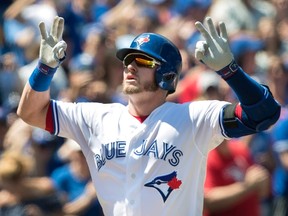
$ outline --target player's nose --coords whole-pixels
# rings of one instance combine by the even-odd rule
[[[133,73],[133,74],[137,72],[137,68],[134,62],[132,62],[128,65],[127,66],[125,72],[128,73]]]

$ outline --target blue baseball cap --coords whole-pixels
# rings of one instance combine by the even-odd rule
[[[174,2],[174,7],[177,12],[181,14],[187,14],[190,8],[191,9],[195,8],[196,9],[209,9],[209,8],[212,4],[212,0],[178,0]]]
[[[95,59],[90,55],[86,53],[81,53],[70,59],[68,66],[69,69],[71,73],[76,72],[82,71],[81,72],[85,71],[90,72],[94,71],[97,65]]]
[[[247,52],[251,51],[255,52],[259,51],[264,48],[264,42],[261,40],[255,37],[248,35],[241,35],[239,36],[231,39],[230,44],[231,50],[234,55],[235,59],[239,58],[239,57]]]

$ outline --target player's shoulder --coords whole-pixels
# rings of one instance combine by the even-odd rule
[[[181,109],[185,108],[184,109],[188,108],[189,109],[193,109],[198,108],[198,107],[203,109],[211,107],[222,107],[228,104],[229,104],[229,102],[216,100],[194,100],[196,101],[192,101],[183,103],[177,103],[169,102],[165,103],[167,104],[166,106],[172,107],[176,109],[178,108]]]
[[[86,115],[90,115],[94,113],[94,114],[98,113],[109,112],[123,112],[126,108],[126,106],[120,103],[109,103],[89,102],[69,102],[59,101],[55,101],[55,105],[56,103],[57,105],[58,110],[62,110],[62,112],[69,112],[86,113]]]
[[[124,107],[126,106],[120,103],[108,103],[92,102],[75,102],[73,103],[75,106],[88,107],[103,107],[110,108],[108,107],[115,108],[119,108]]]
[[[222,109],[229,103],[225,101],[213,100],[196,100],[198,101],[187,102],[179,105],[180,108],[177,108],[177,113],[186,112],[186,111],[191,115],[195,117],[198,116],[202,116],[204,117],[208,115],[216,115],[216,116],[220,114]]]
[[[109,112],[114,111],[122,111],[126,109],[126,106],[120,103],[107,103],[89,102],[84,102],[82,103],[76,103],[78,104],[76,105],[81,107],[81,109],[87,110],[87,109],[92,111],[93,110],[104,110]]]
[[[161,107],[164,109],[170,108],[171,110],[180,109],[178,110],[185,109],[195,109],[199,108],[203,109],[207,108],[208,109],[212,107],[222,107],[228,104],[230,104],[229,103],[225,101],[213,100],[198,100],[196,101],[192,101],[183,103],[167,102]]]

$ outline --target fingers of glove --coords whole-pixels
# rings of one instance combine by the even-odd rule
[[[216,48],[210,33],[207,30],[201,22],[197,21],[195,24],[195,26],[199,31],[204,38],[207,43],[213,50],[216,49]]]
[[[196,50],[201,52],[205,55],[208,51],[208,46],[206,42],[204,41],[198,41],[196,44]]]
[[[45,23],[44,22],[40,22],[39,25],[40,32],[42,39],[46,40],[48,37],[47,31],[46,30]]]
[[[65,52],[67,48],[67,46],[66,42],[62,40],[63,41],[60,41],[54,46],[52,50],[54,54],[54,57],[55,55],[58,59],[58,60],[64,57],[65,56]]]
[[[58,16],[54,16],[56,17],[54,18],[52,26],[50,32],[51,36],[55,39],[59,39],[57,37],[57,31],[59,23],[59,17]]]
[[[195,24],[195,26],[197,29],[201,34],[207,42],[208,44],[210,40],[211,42],[212,40],[212,39],[210,35],[204,26],[201,22],[197,21]]]
[[[207,17],[206,20],[210,33],[210,34],[214,40],[218,40],[217,39],[219,36],[213,23],[212,19],[209,17]]]
[[[64,29],[64,19],[61,17],[59,17],[59,20],[57,30],[56,36],[58,39],[59,40],[63,39],[62,38],[63,33]]]
[[[208,46],[206,42],[204,41],[199,41],[196,43],[195,54],[196,59],[200,60],[204,59],[205,56],[208,52]]]
[[[228,32],[227,34],[226,26],[224,22],[220,22],[219,24],[220,36],[226,40],[227,42],[228,40]]]
[[[222,47],[223,50],[226,51],[230,51],[229,45],[228,42],[228,34],[226,28],[226,26],[224,22],[220,22],[219,24],[220,36],[222,40],[222,42],[224,42],[223,46]]]
[[[204,55],[203,52],[200,51],[196,49],[195,52],[195,58],[200,61],[204,59]]]

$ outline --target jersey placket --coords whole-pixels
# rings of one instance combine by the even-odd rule
[[[135,132],[131,133],[131,138],[127,143],[127,147],[126,151],[127,155],[126,162],[126,183],[125,185],[126,189],[127,215],[130,216],[134,215],[141,216],[142,214],[141,209],[141,196],[143,185],[143,181],[141,176],[144,175],[142,168],[143,158],[139,158],[143,156],[139,156],[135,154],[134,155],[134,151],[139,145],[138,141],[139,142],[142,140],[138,138],[141,137],[145,132],[145,126],[143,123]]]

